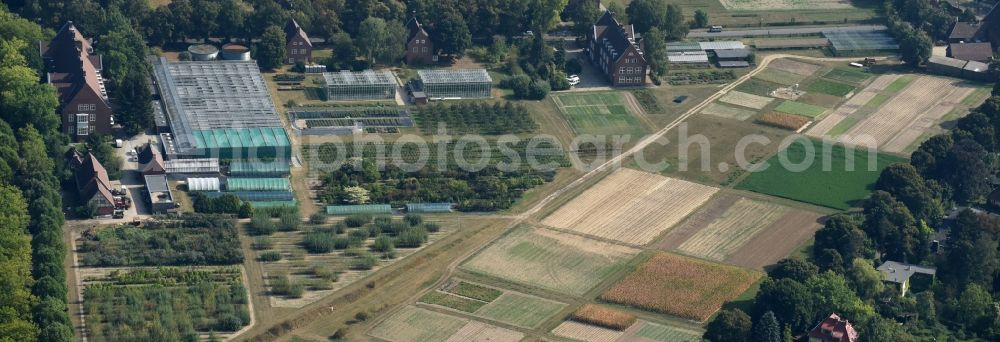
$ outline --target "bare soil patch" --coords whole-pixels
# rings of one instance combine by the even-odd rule
[[[770,225],[748,241],[740,248],[726,258],[726,262],[735,265],[750,268],[761,269],[766,266],[772,265],[781,259],[788,256],[806,241],[812,237],[815,232],[823,226],[819,222],[821,215],[816,213],[799,210],[793,210]]]
[[[719,101],[744,107],[756,109],[761,109],[771,103],[775,99],[768,97],[755,95],[738,91],[731,91],[719,98]]]
[[[602,342],[613,342],[623,336],[624,332],[573,321],[565,321],[551,331],[554,335],[579,341]]]
[[[805,76],[810,76],[822,68],[821,66],[809,63],[802,62],[785,58],[772,61],[769,65],[769,67]]]

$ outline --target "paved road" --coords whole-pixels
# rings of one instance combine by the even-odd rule
[[[818,34],[824,31],[862,32],[879,31],[888,29],[883,25],[846,25],[842,26],[822,26],[800,27],[765,27],[754,29],[749,29],[725,30],[722,32],[709,33],[706,28],[691,32],[686,36],[689,38],[733,38],[750,37],[773,36],[805,35],[810,34]]]

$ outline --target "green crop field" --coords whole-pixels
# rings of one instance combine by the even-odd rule
[[[827,109],[825,108],[809,104],[793,101],[784,101],[774,109],[777,111],[784,113],[805,116],[805,117],[814,118],[825,113]]]
[[[826,74],[822,77],[832,80],[858,84],[863,82],[869,78],[871,74],[858,70],[843,68],[835,68]]]
[[[846,117],[827,132],[827,135],[831,137],[836,137],[841,135],[845,133],[858,123],[858,119],[851,117]]]
[[[753,77],[767,81],[785,85],[795,85],[807,77],[805,76],[782,70],[769,68]]]
[[[899,78],[895,80],[885,88],[886,91],[893,92],[899,92],[905,88],[913,81],[914,77],[909,75],[905,76]]]
[[[702,332],[686,330],[665,325],[648,322],[646,322],[636,331],[635,336],[656,341],[667,342],[697,342],[702,341]]]
[[[735,90],[752,94],[762,96],[770,96],[771,92],[779,88],[783,87],[783,85],[765,80],[752,77],[736,87]]]
[[[982,87],[984,88],[978,88],[962,100],[961,104],[965,106],[976,106],[985,100],[990,96],[991,88]]]
[[[522,227],[501,238],[462,265],[461,269],[475,273],[487,275],[522,284],[574,295],[582,295],[597,285],[604,279],[624,267],[625,262],[639,251],[631,248],[585,238],[575,235],[544,229],[535,229],[528,227]]]
[[[842,97],[846,96],[854,91],[856,87],[846,84],[823,79],[819,79],[807,85],[806,90],[812,92],[817,92],[830,95]]]
[[[433,291],[421,297],[420,302],[443,306],[457,310],[471,313],[474,312],[488,303],[485,302],[471,299],[446,293],[437,291]]]
[[[513,293],[506,293],[491,303],[483,307],[475,313],[478,316],[521,327],[534,329],[540,325],[567,306],[565,304],[531,296]]]
[[[823,142],[809,139],[801,139],[784,150],[788,162],[792,164],[803,164],[809,155],[805,146],[813,147],[812,162],[802,171],[792,170],[781,165],[778,154],[767,161],[769,167],[762,171],[752,173],[737,186],[737,188],[843,210],[860,205],[862,200],[870,194],[872,185],[877,179],[881,171],[892,163],[905,163],[907,159],[883,154],[876,154],[873,163],[869,160],[869,151],[861,147],[850,151],[841,145],[835,145],[830,148],[829,158],[824,158]],[[849,171],[846,165],[849,157],[853,157],[854,165],[853,171]]]
[[[602,93],[568,94],[551,96],[561,112],[570,123],[574,131],[578,134],[609,135],[618,135],[629,134],[635,136],[641,136],[647,133],[641,122],[628,110],[619,94],[614,92],[606,92]]]

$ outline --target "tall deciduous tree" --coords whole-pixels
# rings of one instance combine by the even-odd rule
[[[38,329],[29,318],[35,299],[31,294],[30,287],[32,282],[31,271],[31,238],[27,231],[28,219],[26,204],[19,190],[11,186],[0,183],[0,219],[0,274],[4,274],[0,279],[0,340],[21,341],[36,340]]]
[[[721,311],[713,321],[707,325],[703,338],[711,342],[746,342],[750,334],[752,325],[751,318],[745,313],[738,309],[726,309]]]
[[[402,57],[405,50],[404,41],[406,37],[405,29],[401,23],[397,22],[387,22],[381,18],[369,17],[362,22],[355,42],[359,50],[373,63],[379,60],[386,62],[392,62]]]
[[[567,8],[567,19],[574,23],[574,32],[578,35],[586,35],[593,25],[601,15],[599,4],[593,1],[577,1],[574,5]]]
[[[626,10],[629,20],[637,32],[644,34],[654,28],[666,28],[668,7],[665,0],[632,0],[629,4]]]
[[[709,20],[709,16],[705,11],[701,9],[697,9],[694,13],[693,20],[693,24],[694,28],[703,28],[708,26]]]
[[[666,52],[666,38],[662,31],[658,29],[653,29],[646,34],[643,39],[644,55],[648,62],[652,73],[658,76],[661,76],[666,74],[668,70],[668,62]]]
[[[269,70],[277,68],[282,65],[286,55],[285,46],[285,35],[283,30],[277,26],[269,26],[266,30],[257,46],[256,57],[259,65],[262,69]]]
[[[116,113],[126,133],[130,135],[136,134],[154,126],[153,111],[151,105],[152,97],[150,89],[147,81],[148,77],[143,69],[133,69],[127,74],[118,90],[116,91],[117,97],[115,102],[118,106]]]
[[[773,312],[778,320],[791,325],[793,330],[800,331],[808,329],[813,322],[813,298],[808,289],[804,284],[788,278],[776,280],[767,279],[763,282],[755,300],[755,312],[763,313],[769,311]]]
[[[444,54],[462,56],[467,48],[471,46],[471,35],[463,17],[462,17],[454,10],[448,10],[441,14],[434,27],[430,32],[431,38],[435,43],[435,47],[440,49]]]
[[[682,11],[681,7],[675,4],[669,4],[666,9],[666,13],[664,17],[664,21],[661,28],[663,29],[667,39],[674,40],[683,39],[687,34],[689,30],[689,26]]]

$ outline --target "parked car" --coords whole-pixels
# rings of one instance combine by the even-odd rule
[[[578,82],[580,81],[580,77],[577,75],[571,75],[567,77],[567,81],[571,82]]]
[[[723,27],[719,25],[712,25],[711,27],[710,25],[708,32],[713,33],[723,32]]]

